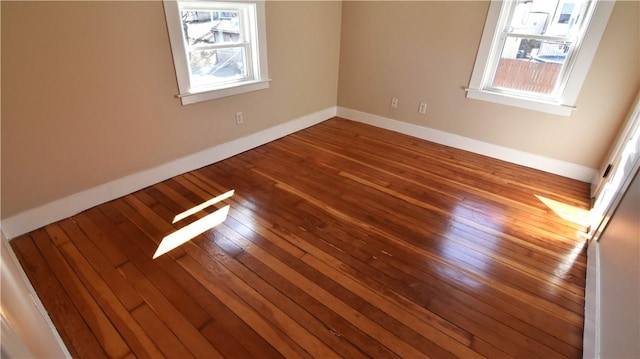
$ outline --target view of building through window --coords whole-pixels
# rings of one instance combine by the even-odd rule
[[[219,1],[186,1],[164,0],[164,7],[179,91],[178,95],[183,105],[269,88],[269,79],[267,55],[265,9],[264,0]]]
[[[184,35],[189,58],[190,75],[193,86],[203,86],[241,79],[247,77],[247,48],[242,29],[242,20],[241,11],[234,11],[226,9],[218,10],[181,10],[181,17]]]
[[[573,0],[569,1],[559,0],[519,0],[511,10],[511,15],[501,35],[502,44],[491,87],[547,95],[552,95],[557,91],[562,79],[562,74],[572,55],[576,44],[582,35],[588,21],[587,16],[590,1],[584,0]]]

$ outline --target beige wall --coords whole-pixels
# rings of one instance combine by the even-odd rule
[[[578,110],[569,117],[562,117],[465,98],[464,87],[468,86],[489,4],[487,1],[394,1],[366,2],[350,1],[343,4],[343,16],[338,105],[357,110],[435,129],[592,168],[599,168],[612,141],[640,86],[640,3],[636,1],[619,1],[616,5],[589,73],[577,102]],[[420,100],[429,103],[426,116],[416,113]],[[399,107],[395,110],[389,107],[391,97],[399,97]]]
[[[32,208],[284,122],[332,106],[339,105],[589,167],[598,168],[640,85],[640,3],[619,0],[578,102],[579,109],[569,119],[465,98],[462,88],[468,85],[488,6],[487,2],[436,1],[406,2],[268,1],[266,8],[271,89],[185,106],[174,97],[177,87],[161,1],[1,2],[2,50],[1,217],[5,219]],[[427,116],[416,114],[418,101],[428,101]],[[246,124],[236,127],[233,114],[242,110]],[[393,95],[400,99],[399,109],[391,111],[388,102]]]
[[[600,297],[601,333],[600,352],[601,358],[640,358],[640,352],[640,296],[640,224],[638,220],[640,216],[640,175],[636,174],[635,178],[630,185],[599,241],[600,261]]]
[[[2,59],[2,141],[2,219],[71,194],[144,170],[225,142],[335,105],[337,96],[341,6],[340,2],[289,2],[269,1],[266,6],[269,68],[272,81],[270,89],[181,107],[175,96],[177,87],[163,9],[161,1],[106,2],[102,1],[60,2],[2,2]],[[234,113],[244,112],[244,125],[236,127]]]

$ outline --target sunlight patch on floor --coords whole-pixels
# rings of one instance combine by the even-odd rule
[[[554,212],[560,217],[565,220],[585,227],[589,225],[590,221],[590,211],[570,205],[554,200],[545,197],[540,195],[535,195],[539,200]]]
[[[478,278],[483,277],[488,278],[492,276],[494,261],[473,260],[476,251],[482,257],[497,257],[496,251],[501,240],[498,234],[482,242],[482,249],[475,248],[467,243],[466,234],[457,231],[455,222],[466,223],[475,230],[482,231],[486,226],[494,229],[495,233],[502,232],[504,216],[501,209],[488,203],[471,199],[463,199],[451,210],[452,214],[443,240],[439,242],[440,256],[447,260],[456,270],[451,270],[447,268],[438,269],[440,275],[448,281],[454,281],[464,286],[470,290],[482,290],[488,284]],[[486,222],[490,220],[491,224]]]
[[[212,199],[190,209],[179,214],[174,217],[173,224],[208,207],[231,197],[234,195],[234,189],[227,192]]]
[[[574,265],[577,258],[583,251],[585,247],[587,242],[585,241],[578,244],[574,247],[573,247],[569,253],[565,254],[562,260],[554,271],[554,277],[550,278],[550,282],[555,284],[559,286],[562,286],[567,275]]]
[[[182,228],[164,237],[153,256],[153,260],[165,254],[187,242],[199,235],[213,228],[226,220],[231,206],[227,205],[206,216],[193,222]],[[229,198],[234,195],[234,189],[179,214],[174,217],[173,224],[219,202]]]
[[[580,208],[539,195],[535,195],[538,199],[561,218],[567,221],[577,224],[586,228],[590,223],[590,211],[585,209]],[[550,281],[559,286],[560,286],[575,263],[576,260],[583,251],[586,244],[586,240],[575,245],[570,252],[565,254],[562,260],[554,271],[555,277]],[[584,239],[586,239],[586,232],[582,231],[577,231],[577,234]]]

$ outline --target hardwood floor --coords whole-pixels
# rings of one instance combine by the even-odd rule
[[[12,240],[13,248],[74,358],[155,358],[164,356],[178,358],[373,357],[378,358],[581,357],[586,257],[581,225],[563,219],[543,202],[587,210],[589,185],[346,120],[336,118],[212,165],[171,179]],[[151,258],[163,237],[226,206],[231,205],[226,221],[156,260]],[[236,193],[230,198],[173,224],[174,216],[232,189]]]

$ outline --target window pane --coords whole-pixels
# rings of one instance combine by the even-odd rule
[[[198,86],[210,85],[230,81],[247,77],[245,53],[244,47],[235,47],[231,48],[196,50],[190,52],[190,64],[191,78],[193,85]]]
[[[586,0],[519,0],[516,5],[507,31],[514,34],[544,35],[551,36],[574,36],[579,30],[585,17],[585,13],[587,9],[588,1]]]
[[[238,11],[218,10],[182,10],[181,15],[185,38],[186,46],[192,46],[216,44],[221,44],[238,43],[242,41],[242,35],[240,29],[240,19]]]
[[[505,42],[498,64],[492,87],[528,92],[545,95],[554,93],[558,79],[571,45],[571,43],[543,41],[532,39],[508,37]]]

